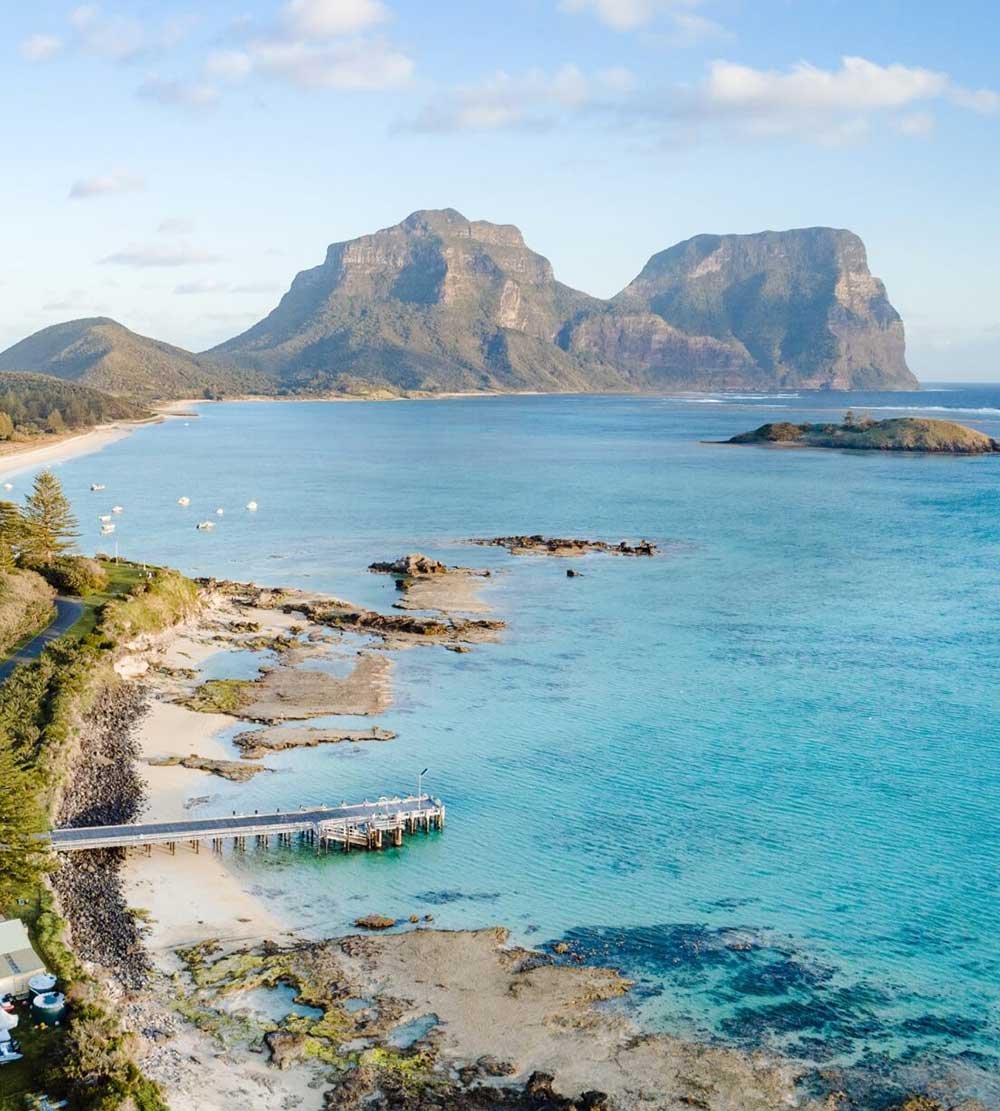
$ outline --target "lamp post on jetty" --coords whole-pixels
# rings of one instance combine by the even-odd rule
[[[429,769],[425,768],[420,772],[418,774],[418,790],[417,794],[418,804],[422,798],[422,779]]]

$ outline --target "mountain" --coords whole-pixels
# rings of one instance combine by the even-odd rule
[[[608,303],[556,282],[549,261],[529,249],[515,226],[468,220],[453,209],[417,212],[393,227],[330,247],[323,265],[300,273],[276,309],[262,322],[207,354],[277,376],[289,389],[355,389],[372,386],[408,390],[653,390],[661,388],[914,388],[916,384],[905,363],[902,321],[886,297],[884,285],[869,273],[863,242],[851,232],[822,228],[728,236],[701,235],[653,256],[635,280]]]
[[[98,317],[61,323],[38,331],[0,354],[0,370],[38,372],[85,384],[112,394],[150,399],[200,396],[204,393],[242,393],[266,385],[258,375],[231,368],[222,368],[206,359],[169,344],[140,335],[109,318]]]
[[[556,282],[549,261],[528,248],[516,227],[468,220],[453,209],[415,212],[399,225],[329,247],[324,264],[299,274],[275,310],[248,331],[208,352],[210,357],[252,367],[280,378],[289,389],[357,389],[360,383],[406,390],[513,390],[578,391],[628,388],[621,375],[588,354],[568,351],[555,342],[569,321],[600,308],[603,302]]]
[[[868,389],[919,388],[905,362],[903,322],[888,300],[883,283],[869,273],[864,243],[850,231],[819,227],[748,235],[700,235],[654,255],[634,281],[600,310],[579,320],[563,339],[569,352],[602,360],[624,369],[635,388],[759,388]]]
[[[905,362],[903,324],[882,283],[869,272],[863,241],[849,231],[821,227],[743,235],[700,235],[652,256],[637,278],[608,302],[558,283],[548,260],[530,249],[515,226],[468,220],[454,209],[417,211],[397,225],[329,247],[323,264],[298,274],[274,311],[249,330],[200,355],[141,336],[104,317],[48,327],[0,354],[0,368],[39,371],[142,398],[242,393],[392,395],[408,392],[490,391],[615,392],[690,389],[902,389],[918,387]]]

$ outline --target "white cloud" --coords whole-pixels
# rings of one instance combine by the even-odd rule
[[[25,60],[33,62],[40,62],[48,60],[60,51],[64,45],[62,39],[52,35],[42,34],[35,34],[22,41],[20,45],[20,53]]]
[[[605,25],[619,32],[635,31],[657,24],[665,26],[665,31],[657,33],[656,38],[672,46],[688,47],[714,37],[725,36],[726,32],[720,24],[694,11],[701,4],[701,0],[561,0],[560,9],[569,13],[590,13]]]
[[[611,91],[623,94],[633,92],[637,86],[635,75],[625,67],[618,66],[605,69],[600,72],[598,76],[600,81]]]
[[[153,76],[148,78],[138,87],[136,94],[139,98],[152,101],[166,106],[198,110],[214,107],[220,101],[220,93],[216,87],[206,82],[165,79]]]
[[[936,124],[936,119],[933,113],[927,112],[914,112],[903,116],[896,121],[896,128],[902,134],[908,137],[923,137],[929,135],[934,131]]]
[[[617,30],[632,30],[650,23],[664,5],[654,0],[562,0],[561,9],[570,13],[591,12],[603,23]]]
[[[196,295],[220,292],[225,291],[227,287],[225,283],[213,280],[207,280],[203,281],[196,281],[181,283],[175,286],[174,293],[180,295]]]
[[[157,233],[165,235],[187,235],[193,233],[195,226],[194,222],[183,218],[175,217],[170,217],[163,220],[157,228]]]
[[[693,12],[677,11],[669,14],[669,30],[657,37],[664,38],[668,45],[685,48],[692,47],[711,39],[721,39],[731,37],[724,27],[716,21]]]
[[[123,171],[115,171],[106,175],[78,179],[72,185],[69,192],[69,199],[83,199],[132,192],[141,191],[146,187],[143,177]]]
[[[588,77],[576,66],[566,65],[550,74],[536,68],[518,76],[501,71],[479,85],[460,87],[429,103],[406,127],[418,131],[449,132],[468,130],[545,129],[555,125],[560,119],[582,111],[602,98],[613,100],[635,87],[631,72],[621,67],[601,71],[596,78]]]
[[[212,78],[229,81],[239,81],[249,76],[253,69],[253,62],[249,54],[241,50],[214,51],[208,58],[205,65],[205,73]]]
[[[168,268],[211,263],[222,261],[220,256],[185,245],[141,244],[130,244],[129,246],[102,259],[102,263],[141,268]]]
[[[85,4],[77,7],[71,11],[69,19],[79,45],[88,51],[115,62],[129,62],[154,45],[141,22],[129,17],[106,16],[97,4]]]
[[[253,43],[247,52],[256,72],[308,88],[373,91],[399,87],[408,81],[414,69],[413,61],[403,53],[383,42],[354,39],[319,43],[273,40]]]
[[[959,87],[954,87],[951,93],[951,98],[955,104],[961,107],[984,114],[993,114],[1000,111],[1000,93],[989,89],[972,90]]]
[[[959,87],[943,72],[896,63],[883,65],[855,56],[846,56],[838,68],[824,69],[802,61],[783,71],[759,69],[726,61],[711,62],[706,79],[683,95],[676,95],[660,108],[668,120],[735,128],[744,136],[795,136],[830,145],[856,141],[870,134],[874,120],[886,116],[898,132],[910,136],[930,134],[935,122],[928,108],[935,103],[948,102],[974,110],[988,111],[996,94],[987,89],[972,93]]]
[[[285,18],[294,35],[309,38],[327,38],[356,33],[386,21],[390,14],[381,0],[289,0],[284,9]]]
[[[712,62],[705,88],[705,96],[711,105],[748,111],[801,113],[859,111],[903,107],[914,102],[938,97],[948,89],[948,79],[944,74],[921,68],[894,64],[883,67],[861,57],[844,57],[838,70],[828,71],[806,63],[798,63],[786,72],[763,70],[724,61]]]

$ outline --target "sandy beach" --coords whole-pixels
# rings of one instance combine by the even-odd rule
[[[68,459],[98,452],[110,444],[127,437],[137,428],[182,415],[200,402],[193,399],[157,403],[154,409],[155,416],[143,420],[115,422],[95,427],[85,432],[57,436],[49,435],[38,438],[40,442],[17,443],[8,441],[0,446],[0,479],[5,479],[43,465],[57,464]]]

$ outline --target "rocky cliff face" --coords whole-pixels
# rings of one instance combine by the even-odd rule
[[[558,283],[548,260],[527,247],[517,227],[468,220],[453,209],[416,212],[396,226],[329,247],[324,263],[297,276],[276,309],[248,331],[199,356],[139,335],[108,319],[78,320],[43,330],[0,355],[0,368],[31,370],[84,381],[111,392],[164,397],[216,392],[334,392],[371,395],[472,390],[564,392],[750,388],[915,388],[916,381],[905,364],[903,326],[880,281],[869,273],[863,242],[849,231],[821,228],[742,235],[701,235],[654,255],[633,282],[608,302]]]
[[[206,390],[234,393],[245,392],[265,385],[258,375],[221,368],[200,357],[169,344],[140,335],[109,318],[98,317],[71,321],[51,326],[33,334],[0,354],[0,370],[31,371],[83,383],[112,394],[144,398],[177,398],[199,396]]]
[[[567,322],[602,303],[555,281],[549,261],[527,248],[519,231],[511,226],[468,220],[453,210],[416,212],[394,227],[329,247],[324,264],[299,274],[274,312],[250,330],[208,353],[212,356],[252,366],[297,387],[354,388],[359,380],[372,385],[425,390],[501,389],[582,390],[624,387],[623,379],[609,368],[596,365],[589,354],[577,355],[558,346],[555,339]]]
[[[584,317],[562,337],[568,351],[604,360],[622,369],[638,389],[665,385],[697,387],[914,388],[917,384],[905,362],[902,319],[888,301],[883,284],[869,272],[863,242],[851,232],[824,227],[738,236],[701,235],[653,256],[636,279],[599,312]]]

